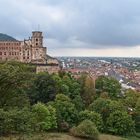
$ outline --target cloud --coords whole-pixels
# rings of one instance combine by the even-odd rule
[[[140,8],[139,10],[140,0],[119,0],[115,1],[111,0],[53,0],[17,0],[0,0],[0,32],[6,33],[16,37],[19,39],[27,38],[32,30],[38,30],[38,25],[40,25],[40,30],[44,31],[44,37],[49,41],[44,43],[52,49],[60,49],[69,48],[67,49],[79,48],[83,49],[85,48],[92,49],[129,48],[133,48],[140,45]]]

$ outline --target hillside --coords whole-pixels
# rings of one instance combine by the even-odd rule
[[[16,41],[16,39],[8,35],[1,33],[0,34],[0,41]]]
[[[48,134],[44,133],[39,133],[41,134],[35,134],[20,136],[16,135],[12,135],[8,137],[2,137],[3,140],[7,140],[11,139],[12,140],[16,140],[21,138],[31,140],[86,140],[88,139],[77,138],[64,133],[46,133]],[[129,139],[117,136],[115,136],[102,134],[99,136],[99,140],[137,140],[139,139],[134,137]]]

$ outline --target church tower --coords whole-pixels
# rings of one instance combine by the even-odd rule
[[[33,48],[34,47],[43,47],[43,39],[42,32],[38,31],[34,31],[33,30],[31,40]]]

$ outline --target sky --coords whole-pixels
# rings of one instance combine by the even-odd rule
[[[44,44],[48,49],[48,54],[55,56],[106,56],[115,57],[113,56],[122,57],[140,57],[140,0],[0,0],[0,32],[13,36],[17,39],[22,40],[31,36],[31,31],[39,30],[43,32],[44,40]]]

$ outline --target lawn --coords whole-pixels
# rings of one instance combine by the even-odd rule
[[[0,140],[84,140],[86,139],[76,138],[67,134],[61,133],[43,133],[41,134],[36,134],[24,135],[18,136],[20,135],[15,135],[4,137],[0,137]],[[117,136],[108,135],[104,134],[102,134],[99,136],[99,140],[140,140],[139,138],[134,137],[124,138]]]

